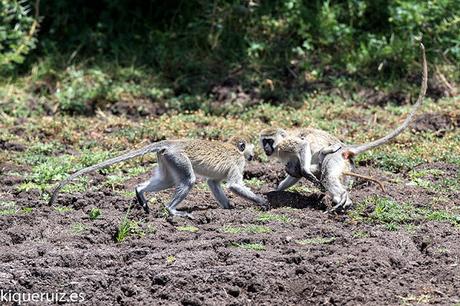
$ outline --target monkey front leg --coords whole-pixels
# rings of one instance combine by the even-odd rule
[[[214,197],[218,202],[222,208],[227,209],[231,208],[230,207],[230,203],[228,199],[222,189],[220,182],[211,179],[207,179],[207,183]]]
[[[297,183],[300,179],[300,177],[294,177],[290,175],[289,175],[282,181],[281,181],[276,190],[279,191],[283,191],[289,188]]]
[[[305,141],[305,144],[300,151],[299,154],[300,169],[301,175],[314,184],[319,188],[322,190],[324,189],[320,181],[312,172],[312,168],[311,162],[312,162],[312,156],[309,143]],[[314,167],[313,168],[315,170],[317,170],[318,166]]]
[[[227,187],[234,193],[246,199],[258,204],[263,208],[267,208],[267,201],[263,198],[255,194],[248,188],[244,185],[243,180],[243,174],[238,172],[231,175],[229,180],[227,183]]]

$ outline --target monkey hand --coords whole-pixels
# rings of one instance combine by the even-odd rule
[[[269,210],[270,206],[268,200],[264,200],[261,204],[260,202],[260,206],[263,211],[265,211]]]

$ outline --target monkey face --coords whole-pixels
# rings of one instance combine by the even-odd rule
[[[274,152],[274,139],[267,138],[263,138],[261,142],[262,142],[262,146],[266,155],[269,156],[271,156]]]
[[[252,161],[254,158],[254,145],[249,143],[250,144],[246,143],[245,146],[245,148],[243,152],[244,156],[247,161]]]

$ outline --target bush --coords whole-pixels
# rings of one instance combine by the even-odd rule
[[[36,19],[30,16],[31,8],[27,0],[0,0],[0,72],[3,73],[12,71],[16,65],[24,62],[25,58],[30,51],[35,48],[36,44],[36,37],[35,37],[38,24]]]

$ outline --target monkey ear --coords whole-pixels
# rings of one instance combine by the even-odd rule
[[[281,129],[279,129],[279,132],[280,136],[284,138],[285,137],[287,137],[287,132],[285,130]]]
[[[240,141],[238,144],[238,149],[240,152],[244,152],[244,151],[246,147],[246,145],[244,141]]]

